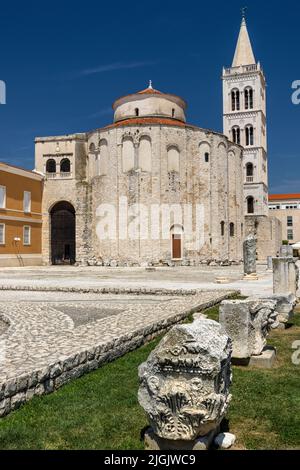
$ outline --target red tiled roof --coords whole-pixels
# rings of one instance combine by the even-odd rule
[[[125,119],[125,120],[114,123],[105,127],[105,129],[109,128],[120,127],[130,125],[150,125],[154,124],[159,125],[164,125],[171,126],[184,127],[188,126],[183,122],[175,119],[167,118],[146,117],[144,118],[137,118]]]
[[[269,201],[284,200],[291,200],[300,199],[300,194],[280,194],[278,195],[269,195]]]
[[[163,93],[155,89],[149,87],[143,90],[138,92],[138,94],[158,94],[162,95]]]

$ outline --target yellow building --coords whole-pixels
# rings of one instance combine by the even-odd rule
[[[40,174],[0,162],[0,266],[21,266],[40,265],[42,262],[41,252],[42,224],[42,208],[43,178]]]

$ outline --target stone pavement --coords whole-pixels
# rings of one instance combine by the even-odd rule
[[[14,301],[2,297],[13,292],[1,292],[0,315],[2,322],[9,323],[9,327],[0,335],[0,416],[6,414],[34,396],[51,392],[65,383],[118,357],[160,334],[174,324],[184,320],[189,313],[203,309],[222,300],[233,292],[228,290],[223,292],[216,291],[198,292],[193,295],[162,295],[88,294],[53,292],[14,292]]]
[[[205,266],[195,267],[156,268],[152,273],[142,268],[118,268],[96,267],[65,267],[53,266],[51,267],[19,268],[2,268],[0,274],[0,288],[16,288],[56,290],[82,290],[110,288],[117,288],[130,289],[134,288],[165,289],[183,289],[188,290],[193,289],[210,290],[235,289],[240,290],[242,294],[247,296],[254,295],[263,296],[272,294],[272,273],[267,270],[266,266],[258,266],[259,280],[251,282],[243,280],[243,266],[219,267],[209,267]],[[215,283],[216,277],[225,277],[229,279],[229,284],[219,285]],[[0,299],[4,292],[0,291]]]

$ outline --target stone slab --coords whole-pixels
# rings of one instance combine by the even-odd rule
[[[204,436],[192,441],[174,441],[163,439],[154,434],[153,430],[150,427],[146,432],[144,438],[145,446],[145,450],[156,451],[165,451],[169,450],[184,451],[202,451],[209,450],[214,440],[214,438],[219,432],[219,428],[215,430]]]
[[[271,369],[274,365],[276,358],[276,351],[274,348],[268,347],[263,352],[260,356],[253,356],[251,357],[249,362],[249,366],[256,368],[267,369]]]

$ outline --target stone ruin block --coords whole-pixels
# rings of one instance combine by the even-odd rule
[[[273,258],[273,294],[282,294],[287,295],[292,294],[296,296],[298,288],[299,282],[299,269],[294,259],[290,257],[283,257],[279,258]]]
[[[297,301],[296,296],[292,294],[288,294],[290,295],[274,295],[269,298],[272,299],[276,301],[277,305],[276,304],[277,319],[278,323],[285,324],[289,323],[293,318],[294,314],[294,309],[296,305]],[[273,327],[276,328],[276,325]]]
[[[293,257],[293,247],[290,245],[282,245],[280,248],[280,257]]]
[[[231,339],[233,344],[233,350],[232,357],[235,359],[248,359],[252,356],[258,356],[262,354],[266,344],[266,339],[272,326],[276,321],[277,314],[276,309],[277,301],[270,299],[249,299],[245,300],[236,300],[234,301],[226,300],[221,303],[219,317],[220,324],[223,326],[226,332]]]
[[[231,397],[229,390],[231,382],[231,341],[220,324],[210,320],[202,319],[191,324],[175,326],[168,332],[157,347],[150,355],[147,361],[139,367],[140,386],[138,394],[139,402],[147,414],[152,430],[160,442],[160,448],[162,448],[161,439],[164,443],[165,448],[171,448],[175,441],[184,448],[187,441],[198,442],[192,449],[197,449],[204,436],[214,435],[226,413]]]

